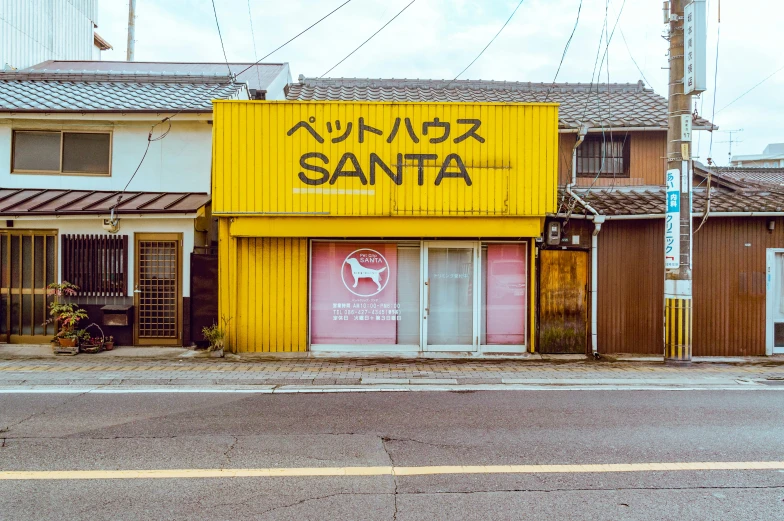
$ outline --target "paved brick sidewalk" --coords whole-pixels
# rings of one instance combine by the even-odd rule
[[[710,363],[696,363],[689,367],[670,367],[661,363],[573,361],[565,362],[532,361],[378,360],[332,360],[310,359],[270,360],[239,360],[231,361],[194,358],[179,360],[157,360],[80,357],[70,358],[0,360],[0,388],[12,388],[16,386],[126,386],[137,385],[160,386],[262,386],[409,385],[567,384],[633,384],[642,382],[663,384],[737,384],[747,382],[762,382],[773,385],[784,380],[784,365],[774,364],[739,365]]]

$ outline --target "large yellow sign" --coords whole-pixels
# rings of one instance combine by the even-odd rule
[[[484,216],[541,216],[555,210],[557,183],[557,106],[553,104],[504,104],[216,101],[214,119],[213,212],[225,215],[277,215],[389,216],[398,215],[440,216],[459,215]]]

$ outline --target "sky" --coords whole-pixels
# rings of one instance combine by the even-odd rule
[[[784,56],[781,52],[784,4],[778,0],[708,0],[707,91],[694,100],[699,113],[721,127],[712,137],[706,132],[694,132],[695,152],[703,163],[709,156],[720,165],[727,164],[731,138],[732,154],[760,154],[768,143],[784,142],[784,69],[738,101],[733,101],[784,65]],[[360,50],[328,74],[332,77],[454,78],[480,53],[513,11],[519,0],[418,0]],[[590,83],[597,75],[606,82],[635,83],[640,80],[666,97],[668,60],[661,0],[583,0],[579,23],[557,79],[561,82]],[[580,0],[525,0],[499,37],[460,78],[511,81],[552,82],[577,16]],[[135,60],[140,61],[224,61],[211,0],[137,0]],[[228,60],[234,62],[254,62],[331,11],[346,0],[214,0]],[[294,82],[301,73],[307,77],[321,76],[405,7],[412,0],[351,0],[346,6],[264,61],[289,63]],[[124,60],[126,56],[128,0],[101,0],[97,32],[115,47],[103,53],[103,60]],[[611,35],[605,65],[595,74],[596,53],[608,44],[600,41],[606,17]],[[718,49],[718,73],[714,79]]]

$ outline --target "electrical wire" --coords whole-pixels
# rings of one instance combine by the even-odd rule
[[[559,73],[564,62],[564,60],[571,43],[579,23],[581,11],[583,0],[580,0],[578,7],[575,24],[571,33],[567,41],[559,64],[557,69],[551,86],[548,90],[543,101],[547,102],[551,91],[555,86],[557,79]]]
[[[622,28],[620,28],[620,33],[630,57],[636,67],[640,73],[642,78],[648,86],[652,86],[645,76],[643,71],[638,64],[633,55],[631,51]]]
[[[784,70],[784,65],[759,82],[751,88],[736,98],[734,100],[717,111],[716,112],[717,114],[732,105],[739,100],[764,83],[775,75]]]
[[[252,39],[253,48],[254,52],[254,57],[258,62],[258,55],[256,43],[255,39],[255,35],[253,23],[253,17],[251,7],[250,0],[247,1],[249,16],[249,21]],[[261,85],[260,72],[258,68],[256,68],[257,80],[260,88]]]
[[[712,128],[714,124],[716,112],[716,101],[718,90],[718,85],[717,81],[718,77],[719,55],[720,33],[720,0],[719,1],[719,16],[717,26],[717,38],[715,64],[712,112],[710,123]],[[706,192],[706,203],[702,218],[700,223],[696,230],[692,234],[698,233],[707,220],[710,212],[712,194],[711,190],[712,176],[712,170],[708,169]],[[710,140],[708,157],[712,159],[713,129],[710,132]]]
[[[414,3],[417,1],[415,0],[410,0],[412,1],[402,9],[393,17],[356,48],[332,67],[320,76],[321,79],[330,72],[341,64],[366,44],[405,11]]]
[[[222,49],[227,67],[229,76],[232,76],[232,72],[229,63],[226,52],[219,24],[217,12],[215,4],[215,0],[212,0],[212,4],[213,8],[216,25],[218,32]]]
[[[120,202],[123,195],[145,160],[151,142],[158,141],[166,137],[169,133],[171,129],[171,120],[185,110],[202,101],[204,98],[197,97],[193,97],[190,102],[185,105],[171,115],[164,118],[152,126],[148,135],[147,147],[140,161],[128,182],[118,197],[117,203],[112,207],[112,211]],[[352,1],[353,0],[345,0],[344,2],[302,31],[279,46],[272,51],[241,71],[235,75],[229,74],[227,81],[223,83],[219,83],[204,95],[208,97],[221,88],[230,85],[234,83],[234,78],[242,74],[304,34],[330,16]],[[152,138],[152,133],[158,125],[169,122],[169,126],[166,131],[156,138]]]
[[[519,2],[509,17],[499,30],[493,37],[489,42],[471,62],[459,73],[455,77],[451,82],[444,87],[446,89],[473,65],[483,54],[497,38],[512,19],[517,11],[524,1],[525,0],[520,0]]]

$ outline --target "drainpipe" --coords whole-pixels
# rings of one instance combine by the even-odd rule
[[[594,230],[592,234],[591,245],[591,344],[592,354],[594,358],[599,358],[598,349],[598,332],[597,332],[598,320],[598,235],[605,220],[605,216],[601,215],[589,204],[572,191],[577,182],[577,149],[583,141],[589,129],[588,125],[582,125],[578,132],[578,138],[573,148],[572,157],[572,170],[571,181],[566,187],[567,193],[585,208],[593,214]]]

